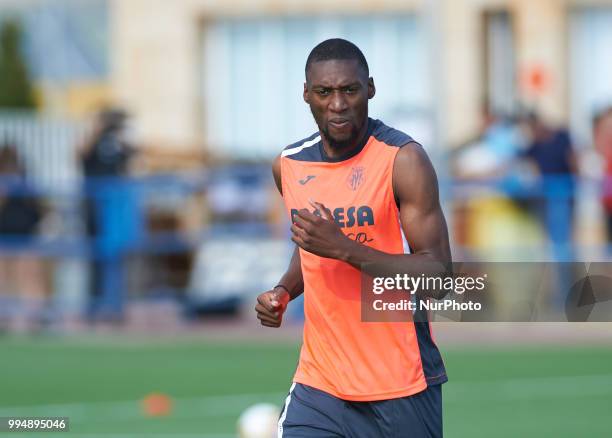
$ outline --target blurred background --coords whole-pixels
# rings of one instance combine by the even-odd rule
[[[363,50],[378,88],[369,115],[410,134],[425,146],[436,166],[455,261],[611,261],[612,239],[612,0],[432,0],[348,1],[85,0],[0,0],[0,415],[69,415],[74,436],[236,437],[238,416],[246,407],[263,401],[282,406],[298,356],[302,316],[300,300],[292,303],[282,330],[259,328],[252,309],[256,295],[278,282],[292,251],[286,214],[271,177],[270,162],[285,147],[317,130],[301,96],[306,56],[317,43],[329,37],[347,37]],[[611,423],[606,409],[612,402],[612,326],[605,324],[439,324],[435,324],[451,380],[445,387],[445,428],[448,436],[607,436]],[[564,305],[563,287],[547,291],[547,306],[558,310]]]

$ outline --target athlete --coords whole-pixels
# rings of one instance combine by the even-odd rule
[[[448,263],[451,259],[446,222],[439,203],[437,179],[433,168],[422,147],[406,134],[368,117],[368,101],[375,96],[375,87],[364,56],[357,46],[346,40],[332,38],[317,45],[307,59],[303,98],[310,108],[319,131],[283,150],[273,163],[273,175],[292,221],[292,239],[296,246],[288,269],[276,287],[258,296],[256,310],[262,326],[279,327],[288,303],[303,292],[305,310],[304,337],[298,367],[279,422],[278,435],[283,437],[442,437],[442,403],[441,384],[447,380],[445,369],[427,322],[362,322],[360,305],[361,266],[365,263],[387,264],[433,262]]]

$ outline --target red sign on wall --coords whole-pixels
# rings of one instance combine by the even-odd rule
[[[550,90],[552,81],[551,75],[548,69],[541,65],[536,64],[528,66],[524,69],[521,75],[521,88],[529,94],[539,96],[543,95]]]

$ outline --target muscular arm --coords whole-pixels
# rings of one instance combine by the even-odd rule
[[[287,270],[280,280],[278,284],[283,286],[261,293],[257,298],[257,302],[255,309],[258,318],[263,326],[272,327],[280,327],[284,313],[289,302],[302,294],[304,289],[299,249],[296,245]],[[282,196],[282,188],[280,164],[280,155],[273,162],[272,169],[274,180],[279,191]]]
[[[296,245],[294,250],[287,270],[278,283],[289,289],[291,300],[296,298],[303,293],[304,286],[301,268],[301,263],[299,249]],[[281,168],[280,163],[281,158],[279,154],[275,159],[272,166],[272,171],[275,183],[279,192],[282,197],[282,191]]]
[[[411,250],[411,254],[401,255],[388,254],[360,244],[351,245],[341,259],[356,267],[364,263],[377,263],[381,264],[402,261],[424,261],[449,262],[451,258],[449,240],[446,222],[440,205],[437,178],[432,165],[424,151],[419,145],[412,143],[403,147],[398,153],[394,164],[393,175],[393,184],[394,194],[400,210],[400,223]]]
[[[435,172],[425,152],[418,144],[411,143],[401,148],[396,157],[393,170],[393,186],[394,194],[400,210],[400,223],[411,249],[411,254],[391,254],[366,246],[346,237],[333,221],[329,213],[327,219],[318,217],[305,210],[300,211],[292,230],[294,234],[292,239],[302,248],[318,255],[345,261],[360,270],[366,264],[376,264],[377,269],[381,266],[392,266],[396,273],[399,265],[404,273],[419,274],[425,268],[441,272],[446,272],[446,264],[451,261],[450,247],[446,222],[439,202],[438,185]]]
[[[296,245],[287,270],[280,280],[278,284],[285,286],[288,289],[291,301],[302,294],[304,290],[304,286],[301,268],[301,263],[299,249]]]

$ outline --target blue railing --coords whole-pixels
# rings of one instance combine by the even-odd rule
[[[52,204],[61,205],[68,223],[80,224],[52,238],[33,238],[29,236],[0,236],[0,253],[7,255],[26,252],[46,257],[64,258],[77,257],[97,263],[101,271],[100,286],[101,293],[92,306],[121,314],[126,297],[122,262],[125,255],[136,253],[153,254],[165,254],[190,251],[200,248],[206,241],[221,236],[271,236],[274,227],[262,218],[246,219],[234,223],[212,222],[187,236],[178,232],[150,232],[146,225],[147,201],[153,198],[157,203],[168,194],[184,196],[207,190],[213,182],[222,179],[241,182],[244,188],[259,184],[271,187],[272,183],[268,168],[247,166],[240,168],[227,168],[195,174],[167,175],[132,178],[100,178],[86,180],[79,188],[62,186],[43,190],[14,177],[0,177],[0,189],[5,196],[22,197],[37,197],[50,200]],[[544,179],[521,182],[505,180],[470,182],[454,182],[446,187],[454,203],[490,194],[516,199],[539,200],[555,261],[569,261],[575,259],[574,243],[571,238],[573,205],[577,186],[587,184],[601,188],[601,181],[578,181],[565,177],[552,177]],[[99,227],[93,235],[84,228],[85,204],[92,210]]]

